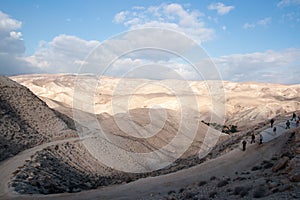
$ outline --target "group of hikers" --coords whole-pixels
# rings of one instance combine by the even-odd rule
[[[294,112],[293,112],[291,121],[296,121],[296,127],[299,127],[300,120],[300,116],[297,117],[296,113]],[[271,128],[273,128],[273,135],[276,136],[276,132],[277,130],[276,126],[274,126],[275,119],[273,118],[270,120]],[[246,146],[247,142],[248,141],[244,140],[242,142],[242,150],[244,151],[246,150]],[[255,143],[255,134],[253,133],[252,132],[250,144]],[[286,125],[285,129],[290,129],[290,120],[287,120],[285,125]],[[260,132],[259,137],[259,144],[262,144],[263,140],[263,136]]]
[[[255,138],[255,134],[253,133],[252,132],[250,144],[255,143],[256,142]],[[259,145],[262,144],[263,140],[263,136],[260,132],[259,137],[259,144],[258,142]],[[246,140],[243,140],[242,144],[243,146],[242,150],[245,151],[246,149],[246,144],[247,144]]]

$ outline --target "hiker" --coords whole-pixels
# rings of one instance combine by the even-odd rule
[[[259,144],[262,144],[263,138],[262,134],[258,135],[260,136],[259,140]]]
[[[299,121],[300,123],[299,118],[296,122],[296,127],[299,127]]]
[[[270,120],[271,126],[272,129],[273,127],[273,125],[275,120],[273,118]]]
[[[251,136],[251,140],[250,144],[255,143],[255,137],[254,132]]]
[[[276,135],[276,127],[274,127],[273,130],[273,135]]]
[[[291,121],[287,120],[286,125],[286,129],[290,129],[290,122]]]
[[[292,117],[291,121],[295,120],[296,122],[296,115],[294,111]]]
[[[243,147],[243,151],[247,150],[246,149],[246,145],[247,143],[244,139],[242,143]]]

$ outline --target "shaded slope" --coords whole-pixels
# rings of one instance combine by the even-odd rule
[[[50,141],[55,139],[68,137],[74,134],[62,120],[58,118],[54,111],[49,108],[46,104],[37,97],[27,88],[5,77],[0,76],[0,161],[21,151],[39,144]]]

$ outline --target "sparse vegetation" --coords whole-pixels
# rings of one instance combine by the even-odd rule
[[[205,122],[203,119],[201,122],[209,126],[214,128],[215,129],[227,134],[229,134],[233,133],[238,132],[237,126],[235,125],[223,125],[215,123],[213,123]]]

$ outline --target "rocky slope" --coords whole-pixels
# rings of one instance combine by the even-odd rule
[[[145,199],[168,199],[172,200],[181,199],[252,199],[258,198],[265,199],[300,199],[300,129],[298,129],[289,131],[284,135],[276,139],[284,141],[284,145],[279,148],[270,159],[262,159],[261,162],[247,169],[238,170],[234,171],[234,175],[230,176],[214,176],[213,174],[209,177],[184,187],[178,190],[171,190],[166,194],[155,195]]]
[[[0,154],[0,161],[16,154],[21,151],[42,143],[61,138],[67,138],[65,137],[75,136],[75,132],[69,129],[62,119],[57,117],[56,113],[47,106],[47,104],[42,101],[37,97],[27,88],[5,77],[0,76]]]

